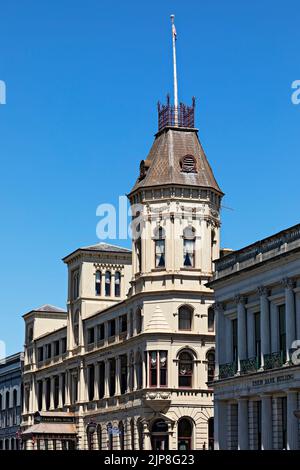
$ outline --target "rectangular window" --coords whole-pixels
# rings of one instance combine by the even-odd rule
[[[120,333],[128,332],[127,331],[127,315],[122,315],[119,319],[119,329]]]
[[[279,406],[281,409],[281,449],[286,451],[287,447],[287,399],[286,397],[282,397],[278,399],[279,401]]]
[[[50,343],[48,345],[47,343],[45,347],[46,351],[46,359],[50,359],[52,354],[52,346]]]
[[[165,267],[165,241],[164,239],[160,239],[155,241],[155,267],[157,268],[161,268]]]
[[[149,383],[150,387],[158,387],[156,386],[167,387],[167,351],[150,351],[149,354]]]
[[[237,331],[237,319],[233,319],[235,320],[232,320],[232,362],[237,363],[238,357],[238,350]]]
[[[122,355],[120,359],[120,369],[121,367],[120,374],[120,386],[121,394],[122,394],[126,393],[127,389],[127,377],[128,373],[127,364],[127,355]]]
[[[67,338],[65,337],[63,338],[62,338],[61,342],[62,354],[66,353],[67,347]]]
[[[39,347],[38,350],[38,361],[41,362],[44,360],[44,351],[43,347]]]
[[[260,312],[258,312],[254,314],[254,322],[255,332],[254,330],[255,338],[255,355],[258,361],[258,365],[260,366],[261,356],[261,340],[260,321]]]
[[[109,378],[109,392],[110,396],[114,396],[115,394],[115,378],[116,374],[115,359],[111,359],[110,361],[109,359],[109,373],[110,371]]]
[[[90,365],[92,366],[88,366],[88,393],[89,401],[92,401],[94,398],[94,388],[95,374],[94,365]]]
[[[97,340],[99,341],[104,340],[105,336],[105,332],[104,323],[103,323],[97,326]]]
[[[58,340],[54,342],[54,355],[57,356],[59,355],[60,351],[59,344],[59,340]]]
[[[114,336],[115,336],[115,320],[112,320],[108,322],[108,333],[109,337]]]
[[[285,305],[281,305],[278,309],[279,321],[279,348],[282,355],[284,362],[286,359],[286,324],[285,320],[286,314],[285,309]]]
[[[183,249],[184,247],[183,254],[184,258],[183,263],[184,261],[184,267],[194,267],[195,265],[195,240],[191,239],[184,239],[183,244]]]
[[[65,392],[66,380],[66,376],[64,372],[62,375],[62,405],[65,405]]]
[[[99,385],[98,383],[99,397],[100,399],[104,397],[104,393],[105,375],[105,364],[104,362],[100,362],[99,365]]]
[[[95,335],[94,334],[95,331],[94,326],[93,328],[89,328],[88,331],[88,344],[93,344],[95,339]]]

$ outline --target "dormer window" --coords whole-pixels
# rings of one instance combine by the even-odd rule
[[[142,160],[140,164],[140,171],[139,180],[141,180],[146,176],[148,168],[149,168],[149,162],[148,164],[147,160]]]
[[[187,155],[183,157],[181,161],[181,171],[185,173],[195,173],[197,172],[196,165],[196,160],[194,156],[192,155]]]

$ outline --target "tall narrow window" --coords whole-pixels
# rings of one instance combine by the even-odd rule
[[[120,297],[121,293],[121,274],[120,272],[116,272],[115,275],[115,297]]]
[[[138,390],[142,388],[143,378],[142,360],[141,354],[138,351],[136,358],[137,379],[137,383],[136,385]]]
[[[159,354],[159,365],[160,371],[159,369],[160,382],[160,386],[167,386],[167,352],[165,351],[160,351]]]
[[[115,359],[110,359],[109,362],[109,373],[110,371],[109,378],[109,394],[111,397],[115,395],[115,380],[116,370],[115,363]]]
[[[101,400],[104,396],[105,388],[104,389],[105,381],[105,364],[103,361],[99,363],[99,384],[98,382],[99,397]]]
[[[215,370],[215,351],[213,350],[209,350],[211,351],[208,351],[206,356],[207,364],[207,380],[208,382],[212,382],[214,380]]]
[[[133,417],[130,421],[130,426],[131,442],[131,450],[134,451],[135,449],[135,432],[134,425],[134,421]]]
[[[59,404],[59,377],[58,375],[54,377],[54,408],[57,409]]]
[[[188,388],[192,387],[193,379],[193,358],[191,353],[185,351],[179,354],[179,387],[188,387]]]
[[[157,268],[161,268],[165,267],[165,232],[163,228],[159,227],[155,234],[155,267]]]
[[[110,296],[111,294],[111,273],[110,271],[106,271],[105,276],[105,296]]]
[[[124,429],[124,425],[122,421],[120,421],[118,426],[119,434],[120,449],[121,451],[124,450],[125,446],[125,440]]]
[[[89,401],[92,401],[94,398],[94,388],[95,376],[95,372],[94,365],[90,365],[89,367],[88,365],[88,393]]]
[[[136,332],[137,334],[141,333],[142,329],[143,318],[142,315],[141,309],[138,309],[136,312]]]
[[[142,251],[141,238],[138,238],[135,243],[135,248],[137,259],[137,272],[139,272],[139,274],[142,270]]]
[[[98,450],[102,450],[102,429],[100,424],[98,424],[97,427],[97,436],[98,446]]]
[[[127,355],[121,355],[120,360],[120,386],[121,394],[125,394],[127,390],[127,377],[128,373],[127,366]]]
[[[279,321],[279,347],[284,363],[286,359],[286,325],[285,318],[286,314],[285,309],[285,305],[281,305],[278,309]]]
[[[115,336],[115,332],[116,328],[115,323],[115,319],[108,321],[108,336],[110,337]]]
[[[215,328],[215,313],[213,308],[211,306],[208,310],[208,332],[214,332]]]
[[[254,314],[255,332],[254,330],[255,338],[255,355],[257,359],[258,363],[259,367],[260,366],[261,358],[261,342],[260,323],[260,313],[258,312]]]
[[[108,439],[108,447],[109,449],[107,450],[113,450],[113,430],[112,423],[108,423],[107,427]]]
[[[157,386],[157,362],[157,352],[150,352],[149,359],[149,364],[150,378],[149,376],[150,382],[150,386]]]
[[[72,288],[73,300],[76,300],[79,296],[79,272],[78,270],[74,272],[73,271],[72,280]]]
[[[95,276],[95,294],[96,296],[100,296],[101,294],[101,271],[96,271]]]
[[[183,263],[184,267],[195,267],[195,230],[193,227],[188,227],[184,229],[183,236]]]
[[[79,343],[79,313],[78,309],[75,313],[73,323],[73,328],[74,344],[77,346]]]
[[[191,308],[187,306],[183,306],[179,308],[179,314],[178,312],[179,320],[179,326],[178,324],[179,330],[181,330],[190,331],[192,328],[192,320],[193,312]]]
[[[238,356],[238,350],[237,331],[237,319],[233,319],[235,320],[232,320],[232,363],[233,361],[236,365],[237,364]]]

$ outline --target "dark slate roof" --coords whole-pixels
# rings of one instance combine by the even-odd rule
[[[57,313],[67,313],[65,310],[55,306],[48,304],[46,304],[38,308],[33,310],[33,311],[38,312]]]
[[[115,245],[109,244],[102,242],[100,243],[80,248],[80,250],[89,250],[93,251],[110,252],[127,253],[131,253],[131,250],[126,248]]]
[[[131,192],[133,192],[140,188],[151,187],[160,185],[173,184],[211,188],[223,194],[214,176],[198,137],[197,129],[181,128],[173,128],[166,128],[157,134],[155,140],[145,161],[148,168],[145,178],[137,180]],[[196,159],[197,173],[185,173],[181,171],[181,159],[186,155],[193,155]]]
[[[99,252],[112,253],[127,254],[131,254],[131,250],[123,247],[102,242],[97,244],[96,244],[79,248],[63,258],[63,261],[66,262],[68,261],[70,257],[81,252]]]

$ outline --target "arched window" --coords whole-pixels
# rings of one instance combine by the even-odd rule
[[[98,424],[97,429],[97,437],[98,449],[101,450],[102,450],[102,429],[100,424]]]
[[[111,294],[111,273],[110,271],[106,271],[105,276],[105,296],[110,296]]]
[[[107,426],[108,440],[108,450],[113,450],[113,433],[112,424],[110,421]]]
[[[141,238],[138,238],[135,242],[135,248],[137,259],[137,264],[136,268],[139,273],[142,271],[142,249]]]
[[[152,425],[151,430],[151,442],[152,450],[157,451],[163,451],[168,450],[169,446],[168,423],[162,419],[156,419]]]
[[[131,450],[135,451],[135,433],[134,424],[134,420],[133,417],[130,421],[130,426],[131,442]]]
[[[73,296],[73,300],[77,299],[79,296],[79,272],[78,270],[74,272],[73,273],[72,280]]]
[[[95,274],[95,295],[97,296],[101,296],[101,275],[102,277],[101,271],[97,270]]]
[[[120,421],[118,426],[119,428],[119,438],[120,446],[120,450],[124,450],[125,446],[125,442],[124,429],[124,425],[122,421]]]
[[[215,352],[212,348],[212,350],[209,350],[206,355],[207,365],[207,380],[208,382],[212,382],[214,380],[215,370]]]
[[[73,328],[74,344],[77,346],[79,343],[79,311],[78,309],[75,313],[73,323]]]
[[[195,267],[195,240],[196,238],[195,233],[196,233],[194,228],[189,226],[189,227],[185,228],[183,234],[183,263],[184,267]]]
[[[120,297],[121,293],[121,274],[120,272],[116,272],[115,275],[115,297]]]
[[[165,232],[163,228],[159,226],[159,228],[155,230],[154,238],[155,242],[155,267],[157,268],[161,268],[165,267]]]
[[[179,387],[184,387],[191,388],[193,384],[193,357],[191,353],[186,351],[184,351],[180,353],[179,358],[179,367],[178,371],[179,377]]]
[[[214,332],[215,328],[214,321],[215,323],[215,313],[213,307],[209,307],[208,312],[208,332]]]
[[[136,312],[136,333],[138,334],[142,332],[143,324],[143,318],[142,314],[141,309],[138,309]]]
[[[192,327],[193,310],[191,307],[187,306],[183,306],[179,308],[178,317],[178,326],[179,330],[191,331]]]
[[[193,426],[193,425],[192,421],[190,419],[182,417],[178,422],[178,450],[183,451],[193,450],[192,449]]]

